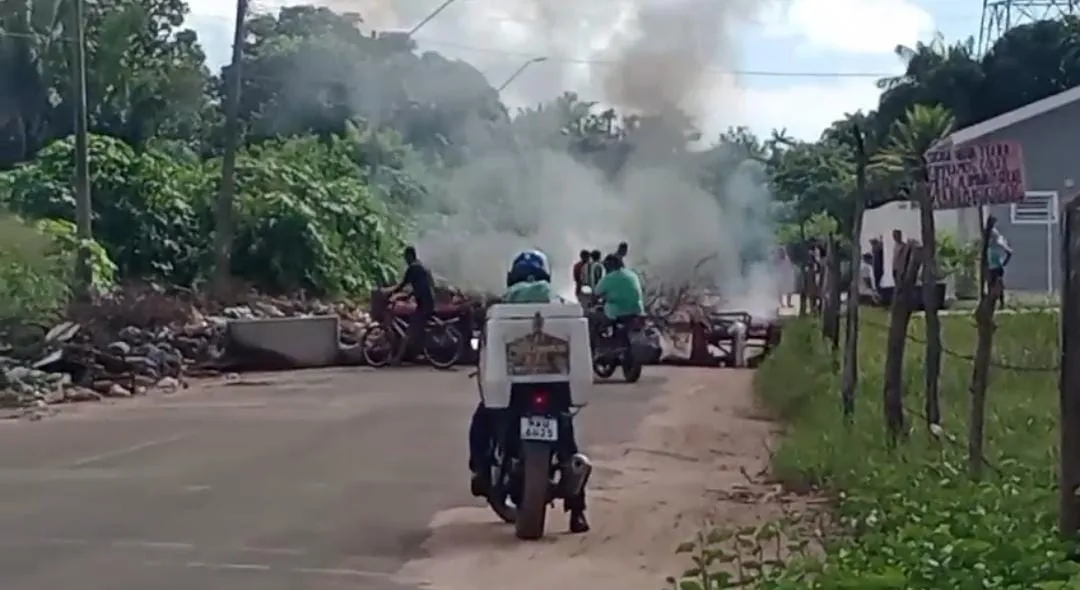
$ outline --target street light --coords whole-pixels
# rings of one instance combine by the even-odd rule
[[[548,61],[549,57],[535,57],[525,62],[506,79],[496,90],[497,94],[502,92],[507,87],[531,65]]]
[[[411,37],[419,30],[457,0],[444,0],[444,2],[435,9],[408,31],[408,35]]]

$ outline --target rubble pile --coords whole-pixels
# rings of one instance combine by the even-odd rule
[[[224,335],[229,319],[280,318],[335,314],[340,317],[343,344],[355,344],[371,321],[363,306],[301,298],[268,297],[253,294],[237,299],[243,303],[227,306],[214,304],[189,291],[149,285],[127,286],[90,303],[72,305],[65,320],[50,328],[19,325],[17,319],[0,323],[0,408],[41,408],[58,403],[128,397],[154,391],[169,393],[186,387],[185,378],[215,374],[228,364],[224,351]]]

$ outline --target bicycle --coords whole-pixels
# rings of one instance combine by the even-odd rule
[[[436,368],[446,370],[456,365],[462,355],[464,339],[458,327],[459,318],[443,319],[436,313],[429,318],[425,326],[420,351],[428,363]],[[360,344],[363,357],[368,366],[377,368],[387,366],[401,345],[402,339],[406,337],[410,319],[387,311],[389,318],[369,327],[363,334]]]

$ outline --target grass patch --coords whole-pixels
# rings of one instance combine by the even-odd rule
[[[759,583],[762,588],[1028,589],[1080,587],[1080,567],[1065,558],[1069,549],[1056,535],[1058,412],[1057,373],[994,368],[991,375],[986,432],[989,468],[985,482],[975,484],[966,478],[966,423],[971,362],[946,354],[941,377],[944,428],[955,443],[932,442],[921,419],[909,412],[910,441],[893,451],[885,445],[882,391],[887,316],[870,310],[861,328],[860,365],[856,417],[850,429],[842,423],[838,374],[812,320],[801,319],[786,326],[783,344],[758,372],[756,384],[759,395],[789,426],[774,458],[775,474],[788,483],[816,486],[834,498],[836,522],[845,533],[828,540],[824,559],[792,563]],[[1058,314],[1033,312],[998,316],[994,358],[1005,366],[1052,367],[1058,356]],[[969,355],[975,346],[975,330],[971,316],[942,317],[945,348]],[[909,342],[905,366],[906,406],[921,413],[923,345]],[[916,318],[910,333],[921,340],[923,324]]]

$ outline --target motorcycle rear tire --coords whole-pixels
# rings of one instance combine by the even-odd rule
[[[447,325],[429,332],[426,337],[423,351],[426,359],[435,368],[445,370],[453,368],[459,361],[463,351],[464,341],[461,331],[452,325]]]
[[[522,480],[521,501],[517,508],[515,527],[515,535],[521,540],[538,540],[544,536],[546,521],[546,513],[549,501],[552,448],[549,444],[522,442]]]

